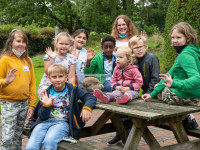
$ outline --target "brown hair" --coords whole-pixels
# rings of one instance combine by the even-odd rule
[[[15,29],[13,29],[10,33],[7,40],[4,48],[2,52],[0,57],[7,56],[11,56],[13,54],[12,49],[12,44],[16,36],[18,36],[22,37],[22,38],[26,44],[25,50],[24,54],[19,58],[23,61],[24,58],[28,63],[30,68],[32,67],[32,64],[30,58],[28,56],[28,38],[25,33],[21,30]]]
[[[135,26],[129,17],[125,15],[119,15],[115,20],[112,27],[112,30],[111,37],[112,35],[115,39],[119,39],[118,31],[117,29],[118,21],[119,19],[123,19],[126,23],[128,28],[128,38],[132,38],[131,37],[138,34],[138,32]]]
[[[87,41],[88,39],[88,34],[87,30],[83,29],[78,29],[73,33],[72,37],[74,38],[80,34],[83,33],[86,35]]]
[[[187,44],[197,44],[197,34],[195,30],[189,23],[185,22],[181,22],[179,23],[174,25],[171,30],[171,35],[173,31],[174,30],[176,29],[179,33],[183,34],[186,38]]]
[[[132,54],[132,50],[127,46],[119,46],[121,47],[116,47],[115,49],[115,53],[118,51],[123,52],[126,56],[126,57],[130,59],[130,62],[127,64],[132,64],[136,62],[136,59],[134,54]]]
[[[52,75],[50,74],[56,72],[65,74],[66,76],[68,73],[67,69],[64,65],[60,64],[52,64],[48,69],[48,76]]]

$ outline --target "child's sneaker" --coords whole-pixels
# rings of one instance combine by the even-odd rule
[[[105,95],[104,96],[103,92],[98,89],[95,89],[93,93],[96,97],[96,98],[100,100],[104,103],[109,103],[110,99]]]
[[[69,143],[73,144],[77,143],[77,140],[71,137],[63,137],[63,141],[69,142]]]
[[[129,95],[123,95],[123,96],[116,98],[116,102],[119,104],[123,104],[128,102],[130,99]]]

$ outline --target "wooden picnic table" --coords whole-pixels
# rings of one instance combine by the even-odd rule
[[[181,121],[183,120],[188,113],[200,112],[200,106],[180,106],[170,105],[166,104],[161,101],[157,100],[149,100],[147,103],[140,99],[136,99],[126,104],[118,104],[114,101],[107,104],[100,102],[99,99],[95,107],[98,109],[104,110],[104,112],[97,120],[85,133],[93,135],[98,135],[100,131],[106,133],[112,130],[112,127],[105,127],[107,123],[106,122],[110,119],[114,127],[125,145],[123,149],[126,150],[136,150],[142,137],[145,138],[144,139],[151,149],[161,149],[161,147],[154,136],[148,128],[148,126],[163,124],[168,124],[173,132],[178,143],[183,143],[189,141],[188,137],[184,129]],[[124,122],[124,118],[126,118],[130,121],[128,126],[130,126],[131,130],[129,135],[127,131],[126,119]],[[105,132],[102,130],[106,130]]]

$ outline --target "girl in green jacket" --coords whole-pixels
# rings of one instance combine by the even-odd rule
[[[156,97],[157,94],[161,93],[161,99],[166,103],[173,105],[198,105],[200,98],[200,50],[197,44],[197,36],[196,32],[191,25],[185,22],[180,22],[172,27],[171,34],[171,41],[172,45],[178,54],[173,65],[167,74],[160,74],[160,78],[162,79],[159,83],[155,88],[152,93],[143,95],[142,98],[145,102],[146,100]],[[194,129],[198,125],[191,122],[195,119],[192,114],[189,114],[189,119]],[[187,128],[189,127],[184,126]],[[186,116],[187,121],[188,120]]]

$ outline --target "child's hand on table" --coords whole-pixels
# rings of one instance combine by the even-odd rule
[[[91,114],[93,114],[87,109],[82,109],[82,113],[81,111],[80,117],[82,117],[82,121],[85,122],[86,122],[91,118]]]

